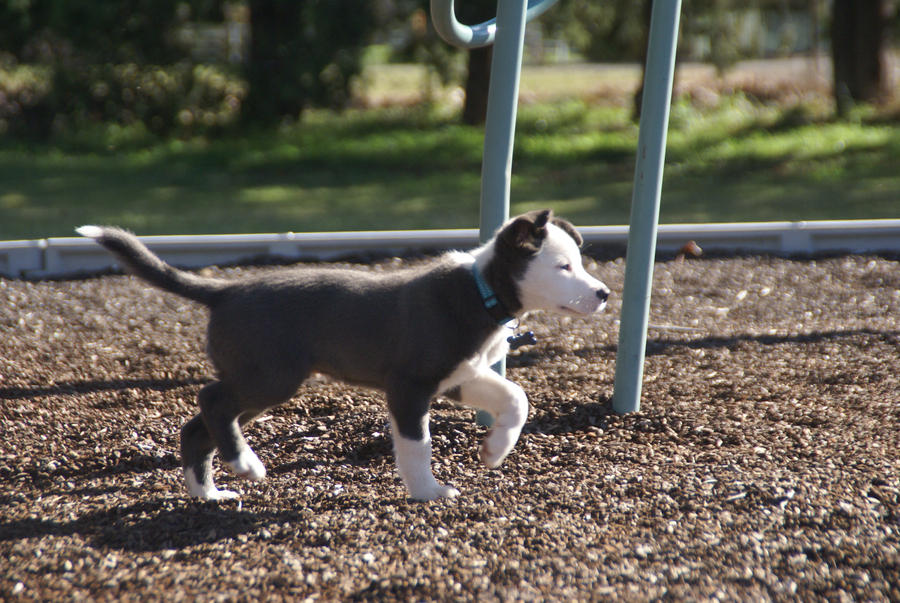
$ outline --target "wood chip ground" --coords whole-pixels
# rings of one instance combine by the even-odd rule
[[[204,354],[205,310],[125,276],[37,282],[0,279],[0,599],[9,600],[648,600],[900,600],[900,263],[889,258],[850,255],[813,259],[738,257],[663,261],[657,266],[641,412],[621,417],[610,413],[624,261],[588,260],[590,270],[613,287],[613,303],[602,316],[580,319],[539,314],[522,321],[540,340],[510,357],[509,374],[529,394],[532,410],[522,438],[502,468],[487,471],[476,459],[483,432],[470,411],[438,399],[432,417],[435,475],[463,491],[455,501],[409,502],[395,474],[382,395],[315,377],[288,403],[248,429],[248,439],[270,471],[262,484],[239,483],[219,467],[219,484],[243,491],[241,502],[201,503],[185,498],[177,450],[180,425],[195,412],[195,393],[212,375]],[[230,277],[274,267],[213,270]],[[392,270],[398,261],[362,267],[371,270]]]

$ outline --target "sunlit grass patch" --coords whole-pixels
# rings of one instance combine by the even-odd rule
[[[478,223],[483,129],[461,125],[455,116],[427,108],[393,109],[309,112],[300,124],[213,139],[161,140],[109,128],[48,144],[0,143],[0,239],[70,236],[73,227],[86,222],[119,224],[145,234],[475,227]],[[700,108],[682,100],[673,105],[661,210],[663,222],[790,220],[900,217],[900,123],[865,115],[838,123],[814,107],[766,105],[738,95],[720,97],[713,107]],[[622,224],[628,221],[638,132],[627,107],[578,98],[551,103],[525,103],[519,113],[512,176],[512,212],[549,206],[580,224]]]

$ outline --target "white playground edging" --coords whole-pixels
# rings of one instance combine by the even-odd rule
[[[181,267],[195,268],[218,264],[230,264],[264,258],[326,260],[365,253],[400,254],[425,250],[464,249],[478,246],[478,229],[330,232],[217,235],[173,235],[140,237],[146,244],[168,262]],[[800,255],[841,252],[862,253],[888,252],[900,254],[900,219],[874,220],[690,224],[661,224],[658,230],[657,251],[664,253],[675,252],[692,239],[705,251]],[[78,237],[13,241],[0,241],[0,276],[15,278],[60,277],[107,270],[115,266],[111,255],[90,239]],[[628,235],[628,226],[589,226],[579,228],[587,245],[625,247]]]

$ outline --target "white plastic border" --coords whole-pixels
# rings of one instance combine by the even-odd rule
[[[467,249],[478,245],[478,232],[475,228],[454,230],[383,231],[223,235],[148,236],[141,239],[165,260],[175,265],[193,268],[267,258],[330,260],[354,254],[375,253],[399,254],[422,250]],[[764,253],[782,255],[840,252],[866,253],[883,252],[900,253],[900,219],[879,220],[693,224],[659,225],[657,251],[675,252],[692,239],[705,251]],[[106,270],[115,266],[110,254],[89,239],[77,237],[0,242],[0,276],[19,278],[57,277]],[[628,226],[579,227],[587,243],[594,245],[626,246]]]

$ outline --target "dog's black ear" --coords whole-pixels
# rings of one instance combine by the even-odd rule
[[[553,217],[552,223],[567,233],[576,243],[580,248],[583,244],[583,238],[574,226],[566,220]]]
[[[529,212],[514,219],[501,233],[501,240],[513,248],[532,254],[538,252],[547,234],[547,225],[552,217],[552,211],[548,209]]]
[[[543,210],[537,210],[524,215],[529,216],[534,216],[534,226],[537,228],[544,228],[553,216],[552,214],[552,210],[548,209]]]

